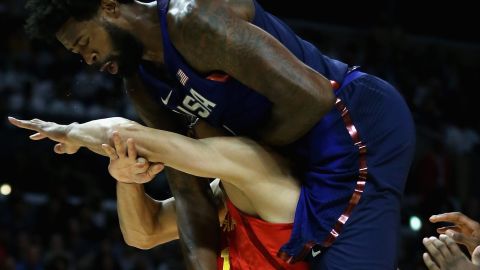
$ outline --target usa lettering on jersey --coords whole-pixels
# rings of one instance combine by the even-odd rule
[[[211,112],[216,105],[216,104],[205,98],[192,88],[191,88],[188,95],[186,95],[180,106],[177,106],[177,109],[184,113],[188,115],[197,116],[204,118],[208,118]],[[185,87],[188,82],[189,78],[182,69],[178,69],[176,76],[180,83]]]

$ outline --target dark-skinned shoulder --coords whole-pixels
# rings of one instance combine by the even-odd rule
[[[296,110],[304,105],[304,101],[313,100],[321,103],[325,100],[331,101],[331,97],[324,97],[331,94],[330,82],[303,63],[270,34],[250,23],[255,13],[252,0],[238,0],[231,2],[223,0],[173,0],[174,4],[169,7],[168,23],[169,34],[173,44],[190,66],[200,73],[208,73],[212,71],[222,71],[232,76],[250,88],[265,96],[276,105],[292,105],[292,97],[296,97],[298,104],[293,104]],[[257,74],[263,74],[262,79]]]
[[[235,21],[251,21],[255,15],[254,5],[252,0],[171,0],[169,5],[168,22],[169,35],[174,45],[180,52],[191,66],[201,73],[207,73],[225,64],[220,62],[226,60],[222,57],[218,57],[227,54],[227,35],[229,29]],[[204,61],[197,57],[201,54],[208,59],[209,61]],[[215,41],[215,51],[212,50],[212,41]],[[199,60],[197,63],[195,59]],[[218,61],[216,64],[215,59]]]
[[[286,144],[294,141],[302,136],[318,122],[333,106],[335,97],[329,80],[305,64],[284,46],[281,42],[264,30],[250,23],[255,14],[254,3],[250,0],[236,0],[232,1],[218,0],[173,0],[173,4],[169,7],[168,18],[168,24],[169,34],[175,47],[191,67],[200,73],[206,74],[213,71],[221,71],[231,76],[246,86],[264,96],[271,101],[273,105],[270,120],[265,128],[259,132],[264,141],[277,145]]]

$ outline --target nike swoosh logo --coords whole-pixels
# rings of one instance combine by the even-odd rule
[[[315,251],[312,247],[312,256],[315,257],[321,253],[321,250]]]
[[[170,91],[166,98],[164,100],[161,96],[161,99],[164,104],[164,105],[168,105],[169,100],[173,91],[174,90],[170,90]]]

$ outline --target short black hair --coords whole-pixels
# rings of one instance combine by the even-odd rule
[[[29,14],[26,22],[25,29],[27,33],[31,38],[43,40],[47,41],[51,41],[55,39],[55,35],[66,21],[70,18],[80,21],[89,20],[95,16],[100,6],[101,0],[28,0],[25,6]],[[130,3],[134,0],[120,0],[121,3]]]

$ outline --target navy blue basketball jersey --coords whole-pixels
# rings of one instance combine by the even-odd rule
[[[165,66],[168,73],[176,79],[168,84],[159,79],[154,70],[150,69],[145,65],[140,66],[139,73],[145,83],[153,92],[157,100],[172,110],[180,113],[193,115],[206,120],[211,125],[223,128],[235,135],[253,135],[268,119],[272,103],[268,99],[226,74],[215,74],[205,77],[193,70],[175,48],[171,42],[168,33],[166,14],[168,10],[169,0],[159,0],[157,3],[161,25],[163,41]],[[347,70],[347,64],[326,57],[313,45],[297,36],[286,24],[265,11],[255,0],[255,16],[252,23],[274,36],[299,59],[331,80],[342,82]]]
[[[251,23],[267,32],[279,41],[300,60],[330,80],[336,81],[340,87],[335,92],[337,99],[334,107],[302,138],[288,146],[292,150],[289,155],[299,166],[298,176],[303,184],[298,202],[290,241],[284,245],[278,255],[290,262],[301,260],[311,251],[314,258],[321,252],[312,250],[312,246],[330,247],[323,256],[324,260],[349,265],[338,269],[347,269],[354,264],[359,269],[393,269],[396,244],[394,240],[370,245],[369,241],[377,238],[378,228],[382,228],[384,235],[396,236],[396,224],[392,216],[398,216],[401,196],[413,155],[415,134],[412,120],[408,107],[401,96],[393,86],[377,77],[357,71],[350,72],[346,64],[323,55],[315,46],[299,37],[284,23],[267,12],[254,0],[255,16]],[[165,68],[170,80],[162,81],[163,75],[147,64],[140,66],[139,74],[160,103],[177,112],[202,118],[212,125],[223,128],[235,135],[253,135],[268,120],[272,106],[269,100],[227,74],[212,74],[204,76],[193,70],[175,48],[169,38],[166,18],[169,0],[159,0],[157,3],[163,38]],[[365,266],[350,258],[366,258],[375,256],[383,258],[386,266],[373,268],[371,263]],[[369,256],[363,256],[361,252],[347,253],[344,247],[353,247],[361,251],[373,251]],[[379,222],[378,227],[370,226],[375,219]],[[375,203],[370,202],[376,198],[386,198]],[[337,245],[331,245],[338,239]]]

